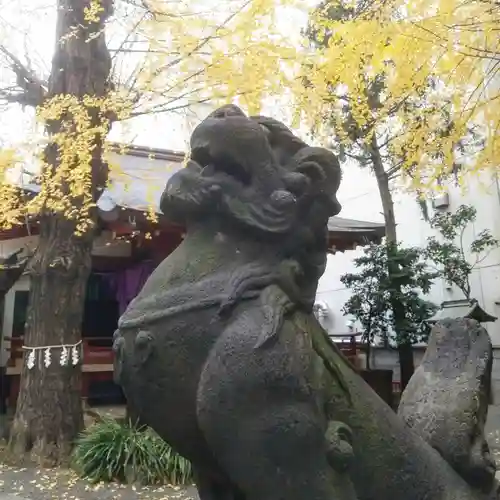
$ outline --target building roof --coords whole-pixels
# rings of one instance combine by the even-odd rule
[[[364,244],[372,242],[375,243],[380,243],[381,239],[385,236],[385,224],[381,223],[362,221],[334,216],[329,219],[328,226],[329,233],[333,235],[334,234],[345,240],[352,240],[353,244]]]
[[[460,299],[458,300],[454,300],[446,301],[441,304],[441,308],[437,311],[435,315],[428,320],[431,323],[435,323],[447,319],[467,318],[474,319],[480,322],[494,322],[498,319],[488,313],[478,304],[477,300]]]
[[[335,216],[329,219],[328,228],[330,231],[341,232],[356,232],[361,233],[374,231],[379,232],[383,235],[385,225],[382,223],[370,222],[362,221]]]
[[[183,167],[184,153],[161,149],[112,143],[112,150],[118,155],[115,159],[120,168],[110,170],[110,181],[109,186],[102,194],[97,204],[101,212],[108,212],[118,207],[128,209],[127,212],[145,212],[152,209],[160,215],[160,199],[165,186],[168,180],[172,175]],[[385,235],[385,224],[362,221],[333,216],[329,221],[328,228],[333,246],[340,251],[371,242],[379,243]],[[38,192],[40,188],[37,184],[24,183],[24,187],[27,191]]]

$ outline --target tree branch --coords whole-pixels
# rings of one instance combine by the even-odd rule
[[[219,36],[216,34],[226,26],[240,13],[250,4],[251,0],[246,0],[241,7],[234,12],[230,13],[216,28],[214,34],[206,36],[200,40],[198,44],[183,57],[178,57],[167,63],[159,68],[153,73],[153,77],[156,77],[160,74],[172,68],[184,60],[184,58],[188,58],[197,53],[211,41],[216,39]]]
[[[43,103],[47,92],[47,84],[37,77],[34,72],[27,67],[11,52],[4,46],[0,44],[0,53],[4,55],[7,60],[7,64],[16,77],[16,86],[2,89],[0,89],[0,98],[9,103],[16,103],[25,106],[37,106]]]
[[[206,103],[211,101],[211,98],[205,98],[194,102],[189,102],[184,104],[174,105],[169,107],[167,103],[160,104],[155,106],[131,113],[127,118],[128,119],[134,118],[145,115],[152,114],[170,113],[171,112],[178,111],[189,108],[194,104],[201,104]],[[172,102],[179,100],[177,99],[173,99]]]

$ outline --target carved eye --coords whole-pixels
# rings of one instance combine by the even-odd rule
[[[206,145],[194,147],[191,152],[191,159],[202,168],[212,163],[212,159],[210,155],[210,148]]]

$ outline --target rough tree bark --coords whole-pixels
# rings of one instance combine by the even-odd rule
[[[397,273],[390,252],[396,248],[397,242],[397,232],[393,200],[389,185],[389,177],[384,167],[375,132],[373,132],[371,139],[371,157],[373,169],[375,174],[382,204],[385,224],[386,228],[386,240],[388,244],[388,260],[389,266],[388,271],[389,275]],[[398,342],[398,354],[400,367],[401,385],[401,389],[404,390],[414,372],[414,367],[413,348],[410,342]],[[404,325],[405,319],[405,311],[398,300],[394,298],[391,301],[391,307],[394,317],[395,328],[398,330],[398,325]]]
[[[81,324],[83,315],[84,295],[91,265],[91,251],[95,234],[92,229],[80,237],[75,235],[75,222],[47,210],[41,214],[39,245],[27,268],[31,281],[28,317],[24,342],[26,346],[34,347],[77,343],[81,338]],[[55,360],[47,368],[41,363],[31,370],[23,363],[20,392],[10,436],[10,449],[18,458],[23,458],[27,453],[41,464],[50,466],[65,463],[69,456],[73,442],[83,425],[81,397],[81,366],[62,366]],[[112,0],[100,0],[101,8],[98,19],[89,19],[85,12],[96,0],[57,0],[57,42],[49,79],[47,99],[60,95],[105,97],[111,88],[109,80],[111,61],[104,36],[104,25],[112,10]],[[96,134],[93,140],[92,184],[93,196],[97,199],[107,180],[107,167],[101,159],[104,136]],[[49,137],[65,127],[73,128],[72,116],[67,114],[59,120],[46,124]],[[55,170],[58,165],[59,150],[50,142],[45,153],[47,163]],[[95,125],[110,126],[100,110],[88,109]]]

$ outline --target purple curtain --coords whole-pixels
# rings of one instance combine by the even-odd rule
[[[149,261],[145,261],[134,266],[118,272],[107,275],[107,279],[115,295],[118,302],[120,315],[123,314],[130,302],[136,297],[155,268],[154,262]]]

